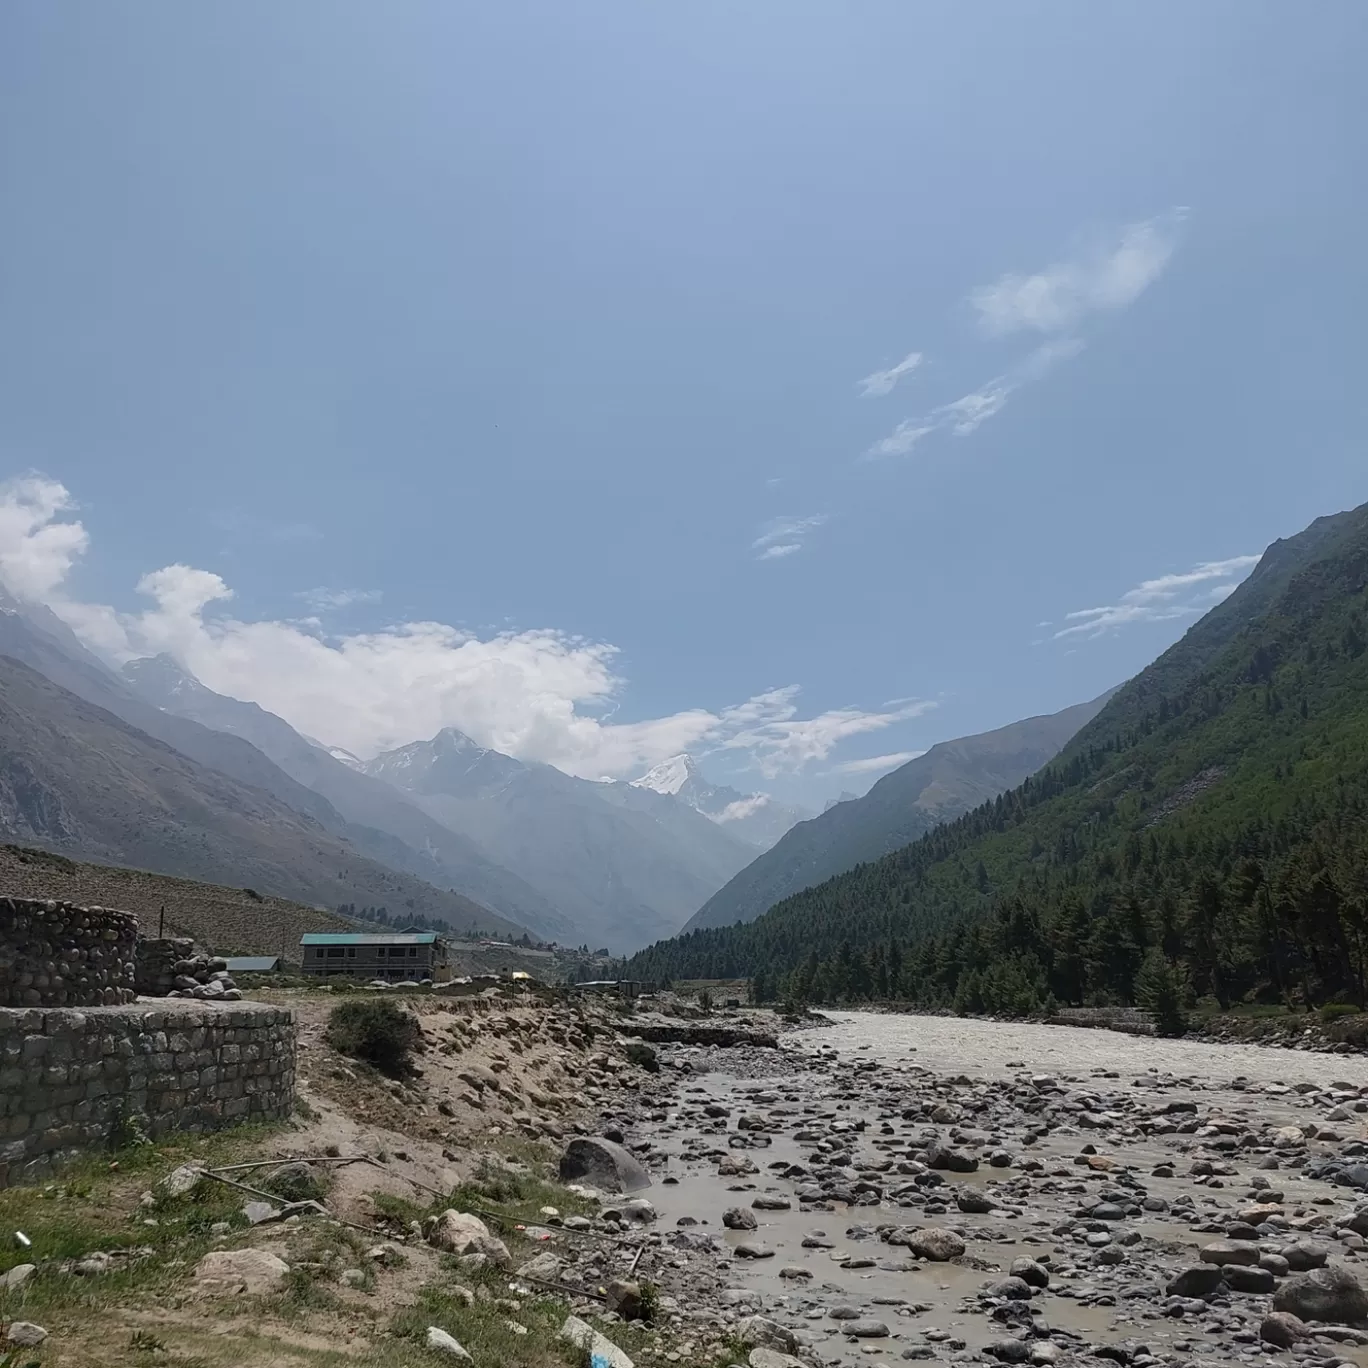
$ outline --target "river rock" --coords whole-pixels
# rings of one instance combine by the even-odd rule
[[[1290,1349],[1299,1341],[1307,1337],[1309,1332],[1299,1317],[1289,1312],[1275,1311],[1266,1315],[1260,1325],[1259,1333],[1261,1340],[1279,1348]]]
[[[911,1233],[907,1242],[912,1252],[929,1261],[946,1262],[962,1256],[966,1249],[965,1241],[955,1232],[939,1227],[931,1227]]]
[[[34,1323],[23,1321],[15,1321],[10,1324],[5,1336],[6,1342],[23,1347],[35,1347],[47,1339],[49,1332],[44,1328]]]
[[[722,1221],[725,1228],[736,1230],[757,1230],[758,1222],[753,1212],[745,1208],[733,1207],[723,1212]]]
[[[761,1194],[754,1198],[751,1205],[755,1210],[770,1211],[786,1211],[792,1209],[792,1202],[788,1197],[780,1194]]]
[[[1306,1240],[1284,1247],[1282,1254],[1292,1272],[1304,1272],[1325,1266],[1328,1258],[1328,1250]]]
[[[735,1255],[739,1258],[754,1260],[773,1258],[776,1250],[758,1241],[742,1241],[735,1246]]]
[[[1199,1252],[1199,1258],[1202,1262],[1221,1266],[1230,1265],[1257,1266],[1260,1251],[1256,1244],[1231,1240],[1218,1240],[1203,1246]]]
[[[1050,1275],[1048,1270],[1034,1259],[1022,1256],[1013,1260],[1009,1269],[1009,1276],[1022,1280],[1033,1288],[1048,1288],[1050,1281]]]
[[[652,1179],[635,1157],[619,1144],[599,1137],[578,1137],[570,1141],[560,1161],[559,1175],[562,1182],[587,1182],[605,1191],[616,1192],[634,1192],[650,1186]]]
[[[641,1286],[638,1282],[628,1279],[614,1279],[605,1287],[605,1303],[607,1311],[616,1313],[624,1320],[638,1320],[643,1314],[643,1302]]]
[[[21,1287],[37,1270],[36,1265],[30,1263],[15,1265],[6,1273],[0,1276],[0,1287],[7,1291],[14,1291]]]
[[[1338,1266],[1328,1266],[1294,1276],[1282,1285],[1273,1295],[1273,1310],[1291,1313],[1303,1320],[1317,1320],[1345,1324],[1355,1324],[1368,1318],[1368,1295],[1350,1272]]]
[[[788,1354],[764,1347],[758,1347],[751,1350],[747,1360],[748,1368],[808,1368],[801,1360]]]
[[[988,1291],[991,1296],[1016,1301],[1023,1301],[1030,1300],[1032,1293],[1032,1287],[1022,1278],[1015,1276],[1009,1276],[991,1285]]]
[[[795,1333],[766,1316],[750,1315],[739,1321],[736,1328],[736,1336],[744,1345],[768,1348],[785,1353],[793,1353],[799,1348]]]
[[[848,1324],[845,1328],[846,1333],[856,1338],[865,1339],[887,1338],[890,1334],[889,1327],[882,1321],[871,1318],[862,1318]]]
[[[1231,1291],[1260,1294],[1272,1292],[1276,1284],[1273,1273],[1266,1268],[1235,1265],[1227,1265],[1224,1269],[1224,1281]]]
[[[969,1214],[987,1214],[993,1211],[997,1204],[986,1194],[973,1189],[968,1189],[957,1194],[956,1199],[956,1205],[960,1211]]]
[[[972,1172],[978,1169],[978,1159],[938,1141],[928,1146],[926,1150],[926,1162],[929,1168],[956,1172]]]
[[[1224,1286],[1223,1271],[1218,1265],[1200,1264],[1181,1271],[1167,1283],[1166,1292],[1170,1297],[1204,1298],[1212,1295]]]

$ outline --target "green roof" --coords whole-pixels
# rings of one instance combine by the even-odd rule
[[[307,933],[301,936],[300,945],[305,946],[415,945],[436,943],[438,933],[432,932],[415,933]]]

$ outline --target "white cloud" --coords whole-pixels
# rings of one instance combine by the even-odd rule
[[[0,487],[0,579],[19,596],[48,603],[94,649],[116,663],[165,650],[216,692],[259,703],[307,733],[363,758],[453,726],[504,752],[590,778],[633,775],[681,751],[713,746],[750,753],[766,771],[799,770],[809,759],[824,758],[843,737],[881,728],[924,705],[870,714],[852,708],[799,719],[796,686],[764,693],[721,711],[697,708],[632,722],[614,721],[626,684],[615,670],[617,648],[550,629],[506,632],[484,638],[439,622],[406,622],[369,632],[327,634],[317,621],[246,620],[232,613],[233,590],[218,574],[188,565],[167,565],[144,576],[137,587],[148,603],[135,613],[75,600],[65,590],[67,574],[88,545],[87,532],[68,515],[75,505],[66,489],[54,481],[35,475]],[[799,536],[823,519],[789,519]]]
[[[752,544],[752,549],[757,552],[756,559],[764,561],[785,558],[799,551],[806,535],[827,522],[826,514],[805,517],[781,517],[772,520],[764,526]]]
[[[753,815],[770,804],[771,800],[767,794],[755,794],[736,800],[729,804],[719,813],[715,814],[714,819],[720,823],[742,820]]]
[[[1186,211],[1178,208],[1156,217],[1126,226],[1116,233],[1084,245],[1071,257],[1031,275],[1008,273],[992,284],[974,289],[969,298],[978,315],[981,328],[990,335],[1003,336],[1027,329],[1051,334],[1072,330],[1090,313],[1122,309],[1130,304],[1162,274],[1174,252]]]
[[[353,606],[377,604],[383,599],[382,591],[374,589],[369,590],[351,589],[332,589],[325,587],[317,587],[310,590],[300,591],[296,596],[317,612],[342,610]]]
[[[812,718],[802,719],[797,716],[797,687],[774,689],[722,714],[724,723],[737,729],[718,743],[719,750],[746,750],[765,777],[800,771],[809,763],[826,759],[837,745],[850,737],[881,730],[898,722],[919,716],[936,706],[932,701],[909,700],[897,708],[872,712],[853,707],[830,710]]]
[[[72,510],[76,506],[65,486],[35,474],[9,480],[0,485],[0,578],[17,596],[42,600],[63,583],[72,565],[88,548],[88,536],[81,523],[55,521],[58,515]]]
[[[1097,636],[1133,623],[1171,620],[1200,614],[1228,596],[1261,557],[1246,555],[1218,561],[1200,563],[1189,571],[1164,575],[1141,583],[1125,593],[1117,604],[1072,611],[1064,616],[1065,625],[1054,633],[1055,639],[1077,636]]]
[[[859,774],[891,770],[925,754],[925,750],[911,750],[864,758],[841,763],[833,767],[836,772],[847,774]]]
[[[915,371],[923,362],[923,354],[919,352],[911,352],[901,361],[887,370],[877,371],[857,382],[862,398],[881,397],[891,392],[901,379]]]
[[[891,433],[868,448],[865,454],[867,460],[906,455],[923,438],[936,430],[937,424],[923,419],[904,419]]]
[[[1065,338],[1043,343],[1010,369],[960,398],[934,409],[924,417],[904,419],[891,434],[869,448],[865,455],[866,459],[907,454],[921,438],[938,431],[945,430],[958,437],[968,436],[1003,408],[1012,394],[1025,385],[1041,378],[1060,362],[1078,354],[1084,344],[1077,338]]]

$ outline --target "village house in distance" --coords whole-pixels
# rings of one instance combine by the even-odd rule
[[[414,930],[405,932],[307,933],[301,937],[301,969],[304,974],[325,977],[340,975],[368,980],[386,980],[396,982],[447,981],[452,975],[447,942],[435,932]]]

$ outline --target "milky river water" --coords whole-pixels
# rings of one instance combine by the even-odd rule
[[[802,1051],[834,1048],[844,1057],[864,1055],[892,1064],[916,1064],[939,1073],[961,1073],[984,1078],[1013,1076],[1024,1070],[1085,1076],[1102,1069],[1130,1076],[1150,1070],[1223,1082],[1240,1077],[1259,1082],[1312,1082],[1323,1085],[1339,1081],[1368,1086],[1368,1056],[1328,1054],[1261,1046],[1135,1036],[1100,1029],[943,1017],[830,1011],[825,1013],[836,1025],[786,1036],[785,1047]]]

